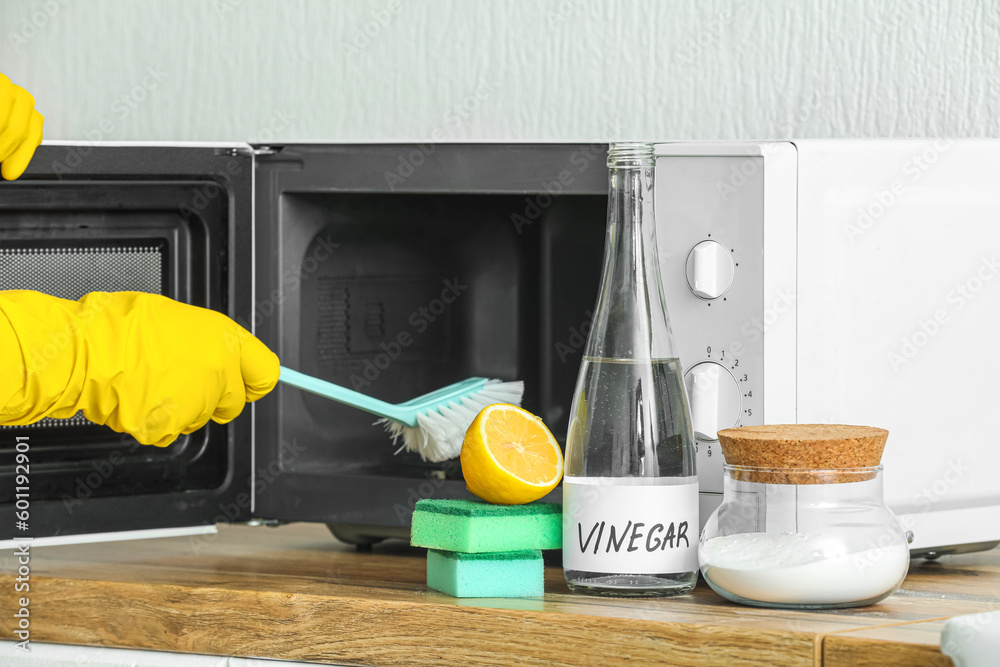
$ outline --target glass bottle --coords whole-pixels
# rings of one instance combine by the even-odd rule
[[[661,596],[686,594],[694,588],[698,572],[698,489],[690,412],[681,369],[675,350],[661,286],[655,236],[653,197],[654,154],[652,144],[616,143],[609,148],[609,203],[604,266],[594,319],[581,364],[570,417],[563,488],[564,507],[563,542],[564,572],[570,591],[617,596]]]

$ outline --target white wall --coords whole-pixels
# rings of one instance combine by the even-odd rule
[[[744,0],[622,1],[574,0],[343,0],[1,0],[0,11],[0,70],[35,94],[50,139],[153,139],[323,141],[486,140],[571,140],[857,136],[1000,136],[1000,9],[995,1]]]

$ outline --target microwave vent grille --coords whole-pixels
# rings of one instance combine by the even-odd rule
[[[417,274],[342,276],[320,276],[309,285],[317,289],[307,297],[315,306],[315,337],[311,345],[320,364],[326,366],[348,366],[356,369],[357,364],[374,363],[377,358],[398,347],[399,360],[404,363],[440,362],[451,358],[451,318],[456,307],[441,299],[442,290],[450,284],[446,278]]]

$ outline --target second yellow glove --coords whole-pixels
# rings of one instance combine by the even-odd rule
[[[43,137],[42,129],[44,118],[34,107],[35,103],[33,96],[24,89],[13,84],[8,77],[0,73],[0,164],[0,174],[7,180],[14,180],[21,176]]]

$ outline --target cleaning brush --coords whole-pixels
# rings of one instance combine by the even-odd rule
[[[523,394],[523,381],[507,382],[482,378],[470,378],[400,404],[392,404],[282,366],[279,381],[382,417],[374,423],[384,426],[396,445],[401,437],[403,443],[397,452],[404,450],[417,452],[425,461],[438,462],[459,456],[466,431],[478,413],[489,404],[506,403],[519,405]]]

